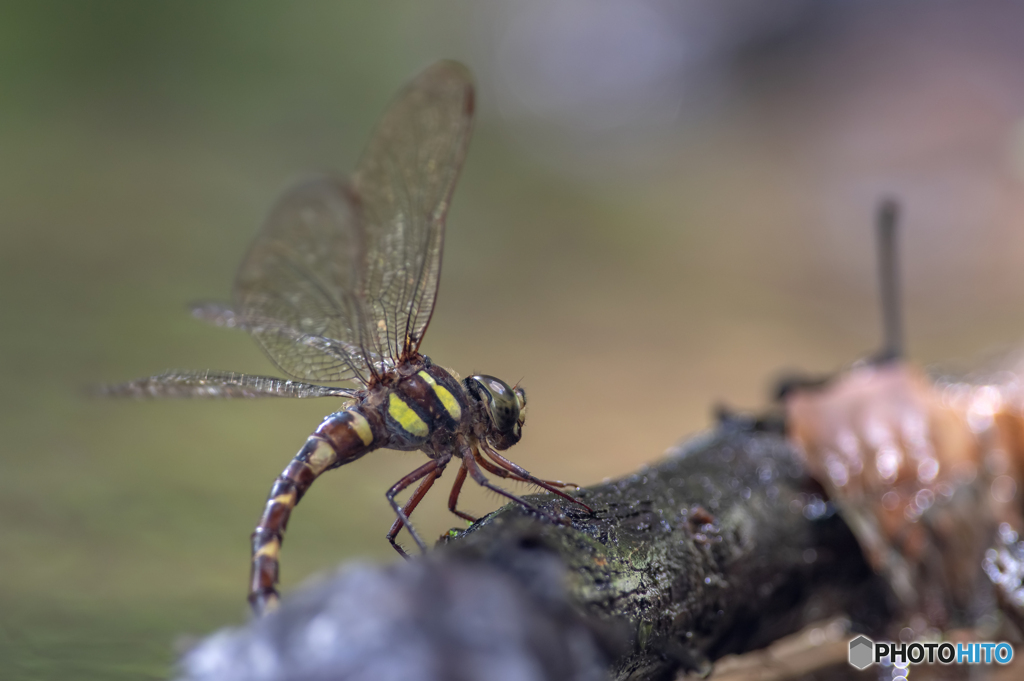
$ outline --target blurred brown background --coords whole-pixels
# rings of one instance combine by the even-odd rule
[[[243,619],[249,536],[271,482],[332,405],[331,400],[167,403],[95,402],[83,398],[84,386],[182,368],[273,372],[246,335],[204,326],[187,316],[189,301],[227,297],[235,268],[275,196],[303,173],[349,169],[390,97],[420,68],[442,56],[465,60],[479,79],[481,117],[450,216],[440,300],[423,350],[460,373],[487,372],[528,388],[530,417],[513,459],[540,475],[588,484],[627,473],[707,424],[714,403],[762,408],[773,377],[786,367],[828,372],[872,350],[880,339],[871,230],[875,202],[885,193],[904,200],[903,262],[910,350],[920,362],[963,360],[1018,343],[1024,331],[1024,6],[1011,2],[668,0],[378,3],[10,2],[0,8],[0,593],[0,655],[6,679],[163,678],[169,671],[175,638]],[[421,461],[421,455],[380,452],[322,478],[297,510],[283,555],[284,589],[347,558],[397,559],[383,537],[392,519],[383,490]],[[440,489],[416,513],[425,537],[456,525]],[[482,514],[500,503],[474,490],[467,506]]]

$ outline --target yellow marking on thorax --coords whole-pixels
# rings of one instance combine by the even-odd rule
[[[366,418],[357,412],[353,411],[347,411],[351,418],[350,425],[362,441],[364,445],[369,446],[373,440],[373,435],[371,427]]]
[[[309,456],[306,463],[318,476],[320,474],[331,465],[337,461],[337,455],[333,447],[327,441],[317,437],[318,442],[314,450]]]
[[[280,552],[280,544],[279,540],[275,538],[260,547],[255,553],[254,558],[267,557],[277,560]]]
[[[391,393],[388,399],[388,412],[399,424],[404,430],[416,437],[426,437],[429,433],[429,429],[428,425],[405,401],[399,394]]]
[[[461,419],[461,408],[457,400],[447,388],[438,384],[432,376],[425,371],[421,371],[417,374],[424,379],[431,387],[446,410],[453,420],[458,421]]]

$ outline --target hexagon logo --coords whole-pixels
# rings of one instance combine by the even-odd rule
[[[859,670],[863,670],[872,664],[873,660],[874,645],[873,641],[862,635],[850,641],[849,646],[849,663]]]

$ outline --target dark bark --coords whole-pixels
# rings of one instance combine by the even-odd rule
[[[392,677],[430,679],[592,679],[605,664],[614,679],[665,679],[682,670],[709,671],[711,662],[724,655],[757,649],[814,621],[845,612],[862,631],[875,632],[888,620],[889,591],[868,567],[852,534],[805,472],[783,437],[750,424],[726,419],[715,432],[692,439],[659,463],[623,480],[583,490],[580,495],[596,512],[594,517],[550,494],[530,498],[549,512],[567,519],[563,526],[540,521],[518,506],[508,505],[463,532],[452,532],[429,558],[386,568],[361,568],[373,589],[360,588],[349,572],[286,598],[280,612],[204,643],[183,660],[187,679],[253,679],[254,651],[278,665],[282,673],[264,679],[352,679]],[[310,622],[319,622],[324,643],[332,652],[310,667]],[[360,622],[374,625],[375,637],[359,636]]]
[[[747,424],[725,421],[716,432],[690,440],[657,465],[622,480],[583,491],[580,497],[598,513],[591,518],[560,500],[544,496],[544,507],[571,518],[571,528],[537,523],[518,507],[507,506],[451,540],[448,550],[458,556],[482,558],[529,582],[529,574],[515,567],[525,553],[542,548],[557,555],[567,568],[569,597],[594,622],[619,622],[628,635],[626,650],[611,664],[614,677],[654,680],[681,669],[703,671],[720,656],[756,649],[813,621],[846,611],[864,629],[875,630],[887,620],[888,590],[866,564],[851,532],[822,496],[820,488],[806,476],[786,440],[775,434],[755,430]]]

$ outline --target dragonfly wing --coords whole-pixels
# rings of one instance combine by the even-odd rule
[[[190,306],[190,311],[193,317],[215,326],[227,328],[248,328],[242,315],[227,303],[211,302],[196,303]]]
[[[201,372],[174,371],[117,385],[101,386],[95,390],[96,395],[108,397],[153,398],[244,398],[277,397],[295,398],[330,397],[354,398],[358,396],[358,391],[334,387],[311,384],[271,377],[225,372]]]
[[[193,317],[218,327],[242,329],[252,334],[274,332],[280,336],[289,338],[298,343],[323,350],[325,354],[333,355],[342,352],[355,356],[365,356],[377,367],[387,369],[394,365],[392,361],[362,347],[346,341],[304,333],[277,320],[273,319],[245,316],[229,305],[217,302],[206,302],[193,305],[191,311]]]
[[[357,168],[353,183],[362,202],[366,241],[366,268],[362,275],[362,291],[372,318],[376,353],[398,359],[417,351],[432,314],[440,275],[445,217],[470,138],[474,109],[474,89],[470,72],[458,62],[441,61],[424,70],[402,91],[382,118]]]
[[[358,290],[365,246],[358,200],[352,188],[341,179],[322,177],[299,184],[279,199],[249,250],[237,274],[233,292],[234,306],[201,305],[193,314],[216,324],[243,328],[251,333],[274,363],[285,373],[305,381],[339,381],[353,379],[365,382],[373,362],[368,341],[372,340],[368,318]]]

